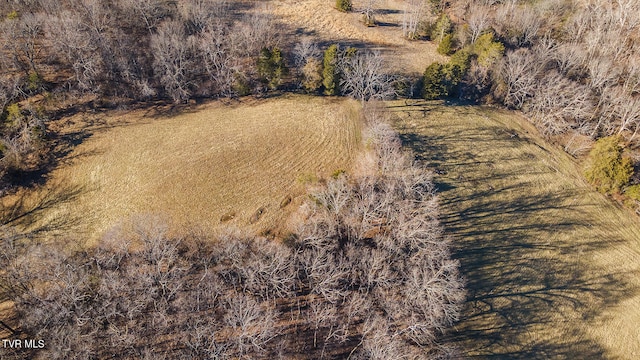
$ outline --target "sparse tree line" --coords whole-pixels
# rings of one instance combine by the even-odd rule
[[[449,244],[438,221],[437,197],[429,173],[413,164],[411,155],[401,151],[399,138],[386,123],[371,123],[365,136],[369,146],[352,174],[340,174],[317,186],[298,213],[292,233],[282,242],[249,235],[228,228],[211,237],[196,233],[183,238],[170,237],[167,225],[158,217],[142,216],[113,230],[92,250],[80,250],[53,244],[31,244],[7,227],[0,228],[0,284],[3,296],[14,302],[17,316],[16,336],[47,340],[45,351],[18,350],[8,358],[85,359],[160,359],[289,358],[414,359],[455,358],[457,350],[440,341],[449,326],[457,320],[464,293],[457,262],[450,258]]]
[[[96,97],[98,104],[114,104],[163,99],[179,103],[195,98],[230,97],[259,94],[276,89],[351,96],[363,100],[394,96],[394,78],[385,73],[380,54],[366,50],[342,49],[335,45],[322,50],[308,39],[286,38],[277,20],[264,7],[244,8],[247,4],[224,0],[184,0],[180,1],[138,0],[120,0],[108,2],[96,0],[38,0],[2,2],[0,8],[0,194],[12,184],[12,175],[38,169],[47,157],[46,116],[44,109],[60,108],[64,98]],[[28,105],[24,100],[39,97],[38,105]]]

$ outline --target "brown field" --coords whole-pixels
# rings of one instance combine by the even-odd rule
[[[69,153],[40,188],[2,199],[3,219],[15,219],[8,223],[35,236],[79,234],[85,239],[95,240],[113,225],[135,214],[148,213],[164,215],[178,227],[188,226],[209,230],[220,225],[222,216],[234,214],[228,224],[248,225],[252,216],[262,207],[264,212],[258,221],[250,226],[256,232],[274,228],[278,220],[295,205],[295,198],[303,193],[305,180],[328,176],[337,169],[347,168],[358,146],[359,136],[359,104],[352,100],[299,96],[287,96],[276,99],[255,101],[247,100],[235,105],[209,104],[175,116],[151,115],[142,111],[117,112],[78,115],[67,120],[67,128],[77,128],[81,124],[94,124],[85,131],[92,134]],[[293,203],[281,209],[281,202],[288,196],[293,197]]]
[[[327,0],[273,0],[270,4],[271,10],[279,19],[300,33],[316,37],[324,41],[337,42],[344,44],[366,45],[369,49],[377,49],[385,55],[390,72],[408,75],[422,74],[428,65],[435,61],[446,62],[447,58],[436,52],[437,45],[431,42],[421,41],[410,41],[403,38],[402,33],[402,12],[404,8],[404,1],[394,0],[381,0],[377,7],[379,14],[375,17],[380,25],[372,27],[364,26],[363,17],[358,11],[364,1],[358,0],[353,1],[354,12],[343,13],[335,9],[335,1]]]
[[[454,239],[468,288],[468,300],[460,322],[455,327],[452,340],[460,345],[468,357],[508,359],[640,359],[640,219],[592,189],[582,178],[580,165],[560,149],[544,141],[530,124],[514,113],[479,107],[457,106],[446,107],[432,103],[418,102],[409,107],[403,102],[393,102],[388,105],[396,116],[396,125],[406,145],[416,150],[419,158],[437,170],[436,181],[441,191],[442,220],[446,230]]]

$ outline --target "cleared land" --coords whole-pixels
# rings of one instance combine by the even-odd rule
[[[579,166],[565,153],[541,139],[535,129],[523,119],[513,113],[480,107],[454,106],[448,107],[422,102],[407,105],[403,102],[393,102],[389,104],[397,120],[396,125],[406,145],[417,151],[419,158],[437,170],[436,180],[441,191],[442,220],[448,233],[454,238],[463,273],[468,283],[468,300],[460,323],[456,327],[451,339],[461,345],[469,357],[514,359],[587,358],[638,359],[640,352],[640,221],[632,214],[591,189],[583,180]]]
[[[289,26],[299,35],[309,35],[328,42],[338,42],[344,45],[360,46],[364,45],[371,49],[377,49],[385,56],[390,71],[398,74],[411,75],[422,74],[428,65],[435,61],[446,62],[446,58],[436,52],[437,45],[431,42],[406,40],[402,35],[402,16],[407,2],[396,0],[381,0],[376,5],[378,26],[370,27],[365,26],[363,22],[363,15],[359,12],[366,0],[353,0],[353,12],[345,13],[338,11],[335,7],[335,1],[321,0],[273,0],[270,4],[271,10],[278,18]]]
[[[35,236],[75,234],[94,240],[119,221],[140,213],[163,214],[179,228],[187,226],[210,230],[218,226],[225,214],[230,224],[249,225],[254,231],[264,231],[272,228],[296,204],[296,196],[303,194],[305,180],[326,176],[339,169],[347,169],[359,144],[359,104],[352,100],[299,96],[287,96],[282,98],[258,101],[250,100],[234,105],[224,105],[218,102],[173,116],[163,115],[163,111],[137,111],[97,114],[83,114],[67,120],[67,129],[89,126],[77,137],[83,141],[68,154],[42,187],[2,199],[2,217],[13,225]],[[287,207],[281,202],[290,196],[294,199]],[[262,208],[258,222],[249,220]]]

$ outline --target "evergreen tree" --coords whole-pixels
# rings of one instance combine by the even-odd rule
[[[437,52],[443,55],[451,55],[453,50],[453,35],[451,34],[447,34],[441,40],[437,49]]]
[[[259,78],[262,82],[267,84],[272,89],[276,89],[282,82],[282,77],[286,75],[288,71],[284,63],[284,59],[279,48],[274,47],[272,50],[265,47],[261,51],[259,56],[257,65]]]
[[[324,52],[323,69],[323,79],[324,93],[327,95],[339,95],[339,86],[340,76],[338,68],[338,44],[333,44]]]
[[[437,99],[442,97],[447,96],[447,89],[445,83],[445,65],[441,63],[435,62],[428,66],[424,74],[423,95],[425,99],[430,100]]]

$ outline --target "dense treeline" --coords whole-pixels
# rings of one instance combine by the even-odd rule
[[[155,216],[139,217],[107,234],[95,249],[79,250],[55,244],[30,244],[6,227],[1,229],[0,284],[4,296],[14,302],[18,323],[15,336],[46,340],[45,350],[17,350],[12,358],[83,359],[303,358],[414,359],[457,356],[455,350],[439,340],[441,336],[457,318],[464,294],[457,261],[450,259],[449,245],[438,222],[437,198],[429,173],[413,164],[411,155],[403,152],[397,135],[384,123],[371,124],[364,140],[370,145],[353,173],[337,175],[323,184],[318,184],[292,222],[292,233],[281,242],[243,234],[237,230],[224,230],[215,236],[193,235],[180,238],[172,237],[165,223]]]
[[[275,31],[274,20],[266,11],[247,11],[242,2],[228,2],[224,0],[170,1],[139,1],[123,0],[108,2],[93,0],[63,1],[44,1],[15,2],[3,5],[4,18],[0,28],[3,40],[2,66],[5,77],[2,85],[9,97],[26,89],[15,85],[27,84],[27,91],[38,91],[42,87],[49,90],[63,88],[131,99],[147,99],[159,96],[181,101],[196,96],[226,95],[242,91],[243,81],[255,74],[255,60],[261,48],[269,48],[278,45],[280,32]]]
[[[466,53],[469,58],[469,64],[454,95],[473,100],[497,101],[510,108],[520,109],[531,118],[545,135],[571,134],[565,141],[566,150],[574,154],[588,150],[575,141],[576,136],[595,138],[617,134],[625,136],[628,141],[637,142],[640,126],[640,3],[632,0],[607,1],[603,0],[579,1],[566,0],[518,1],[459,0],[450,2],[449,7],[438,19],[426,24],[427,32],[435,41],[439,41],[443,54],[455,51]],[[451,74],[445,73],[434,78],[446,84]],[[433,75],[427,73],[427,80],[434,79]]]

